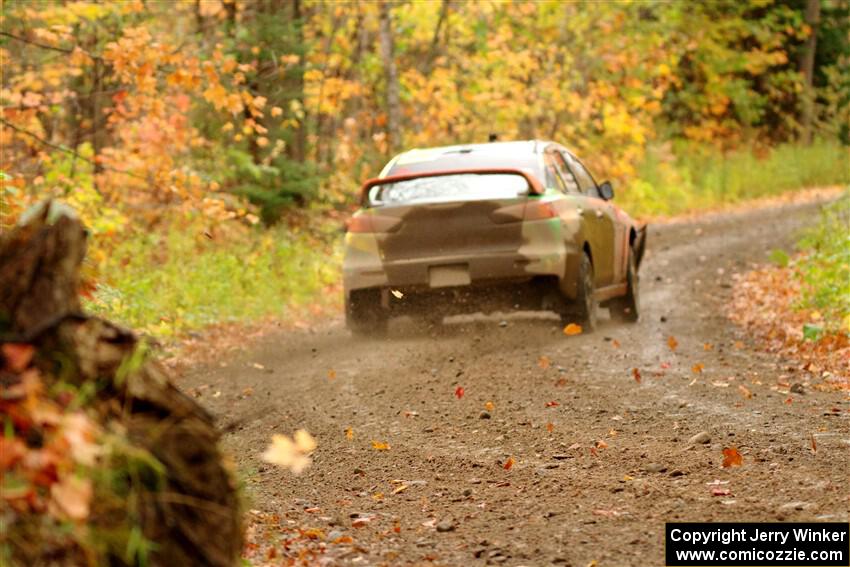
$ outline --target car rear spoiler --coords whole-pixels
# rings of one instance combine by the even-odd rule
[[[465,174],[510,174],[519,175],[525,178],[529,185],[531,193],[537,195],[543,194],[544,188],[538,179],[533,175],[520,169],[512,168],[480,168],[478,169],[444,170],[419,173],[390,176],[382,178],[375,178],[368,180],[362,185],[360,198],[362,206],[367,203],[368,193],[370,189],[378,185],[387,184],[421,178]]]

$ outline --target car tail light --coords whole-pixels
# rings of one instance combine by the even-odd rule
[[[375,215],[362,214],[351,217],[347,223],[347,231],[353,233],[382,233],[393,232],[399,228],[401,222],[401,218],[390,217]]]
[[[544,202],[533,200],[529,200],[526,204],[524,211],[523,219],[526,221],[550,219],[558,216],[556,209],[551,202]]]

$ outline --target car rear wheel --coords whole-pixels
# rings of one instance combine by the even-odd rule
[[[583,253],[579,268],[577,283],[577,295],[568,313],[561,318],[565,322],[575,322],[581,325],[584,332],[591,332],[595,330],[597,325],[597,317],[598,303],[595,297],[594,272],[592,263],[587,253]]]
[[[380,301],[380,292],[376,290],[358,290],[352,291],[346,302],[346,326],[354,336],[380,336],[386,333],[388,325],[388,316]]]
[[[627,275],[627,290],[626,295],[611,302],[609,307],[612,318],[622,321],[631,322],[635,322],[639,320],[640,313],[639,296],[639,277],[637,272],[634,251],[630,250]]]

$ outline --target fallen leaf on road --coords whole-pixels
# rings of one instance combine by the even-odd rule
[[[392,295],[398,299],[404,298],[402,297],[404,296],[403,292],[402,292],[398,290],[391,290]]]
[[[734,343],[734,347],[738,350],[739,350],[743,349],[745,345],[744,344],[742,341],[737,341]]]
[[[633,368],[632,373],[634,380],[638,383],[642,382],[641,381],[641,374],[638,368]]]
[[[712,343],[704,343],[703,346],[704,351],[708,351],[713,350],[714,347]]]
[[[332,380],[336,378],[336,371],[333,369],[329,369],[327,374],[328,378]]]
[[[788,397],[784,402],[785,404],[789,404],[793,403],[793,399],[792,397]]]
[[[455,396],[459,399],[461,399],[464,395],[465,391],[463,387],[459,386],[458,386],[455,391]]]
[[[354,433],[352,428],[348,427],[345,431],[345,435],[348,440],[353,440],[354,438]]]
[[[596,444],[596,448],[601,449],[608,448],[608,444],[605,441],[601,440],[597,440]]]
[[[704,369],[704,365],[702,363],[698,363],[694,365],[693,365],[691,369],[693,373],[697,374],[701,373]]]
[[[724,448],[722,452],[724,457],[722,464],[723,468],[735,467],[736,466],[741,466],[743,461],[742,455],[738,451],[736,448],[732,447],[733,448]]]
[[[372,521],[373,517],[369,516],[359,516],[352,520],[352,527],[359,528],[364,527]]]
[[[554,429],[554,424],[550,422],[548,424],[547,422],[546,428],[549,433],[552,433]]]
[[[614,348],[620,348],[621,345],[619,341],[615,339],[612,339],[611,343]]]
[[[485,409],[489,412],[493,412],[495,408],[495,406],[493,402],[491,401],[489,401],[484,404]]]
[[[509,457],[505,462],[502,467],[506,470],[510,470],[514,464],[514,461],[512,457]]]
[[[663,370],[665,370],[671,368],[671,364],[668,362],[662,362],[660,366]]]
[[[409,485],[405,484],[402,484],[394,489],[392,493],[393,494],[397,494],[408,489]]]
[[[817,454],[817,444],[813,434],[810,434],[811,440],[811,449],[813,454]]]
[[[751,391],[743,385],[738,385],[738,389],[742,396],[746,398],[747,399],[751,399],[753,395]]]
[[[371,495],[371,496],[374,501],[382,501],[384,498],[384,494],[380,492],[378,492]]]
[[[385,442],[382,442],[374,440],[371,442],[373,449],[381,451],[385,451],[390,449],[391,448],[389,444]]]
[[[567,379],[562,377],[562,378],[557,379],[554,385],[557,387],[565,387],[567,384]]]
[[[678,341],[677,340],[674,336],[669,336],[667,340],[667,344],[671,351],[675,351],[678,345]]]
[[[300,533],[306,538],[314,540],[319,539],[325,539],[325,534],[321,529],[317,528],[311,528],[304,530]]]
[[[571,323],[564,327],[563,331],[565,335],[569,336],[573,336],[578,335],[582,333],[582,328],[579,324]]]
[[[541,369],[545,370],[549,368],[551,364],[551,363],[550,359],[546,356],[545,355],[540,357],[538,361],[538,365]]]
[[[545,407],[556,407],[560,405],[559,402],[555,401],[548,401],[550,402],[546,402]]]

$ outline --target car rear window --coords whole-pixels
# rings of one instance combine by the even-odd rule
[[[368,192],[368,203],[372,206],[379,206],[405,204],[415,204],[475,200],[496,200],[517,198],[527,194],[529,189],[528,181],[520,174],[463,173],[465,174],[450,174],[431,177],[424,177],[373,186]]]

